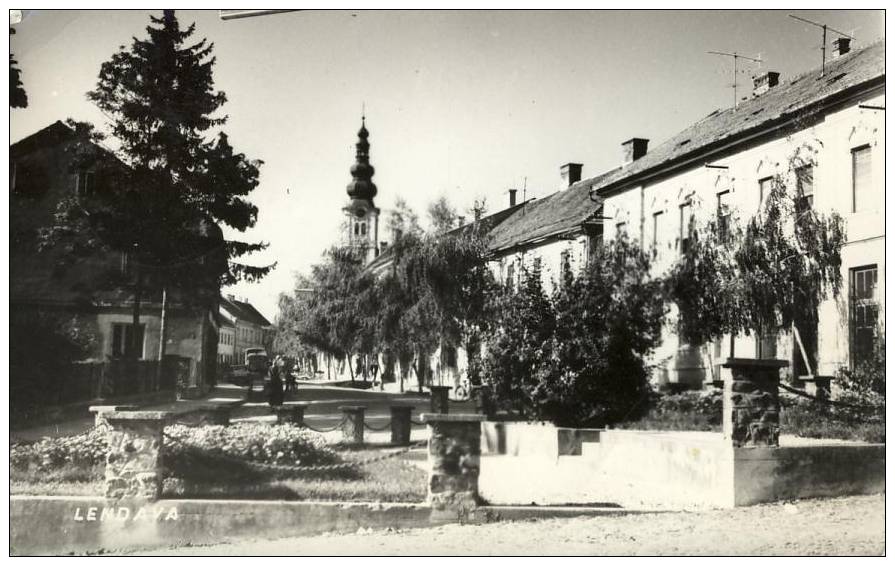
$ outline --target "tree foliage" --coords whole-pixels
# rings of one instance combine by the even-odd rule
[[[101,67],[98,84],[87,96],[108,118],[109,139],[126,168],[119,174],[110,194],[65,198],[58,211],[55,225],[46,236],[47,243],[86,241],[129,254],[144,273],[143,280],[151,288],[176,287],[185,292],[217,294],[220,285],[262,278],[272,267],[240,264],[232,260],[263,249],[266,244],[224,240],[221,225],[243,231],[255,224],[258,209],[245,198],[258,184],[259,164],[234,151],[225,132],[210,138],[209,131],[223,125],[227,118],[214,116],[226,101],[225,93],[214,90],[212,45],[204,39],[193,43],[194,25],[182,30],[173,11],[165,11],[161,18],[152,17],[145,39],[135,39],[129,48],[122,47]],[[95,163],[98,146],[86,147],[79,163],[86,165]],[[78,125],[78,130],[95,142],[103,136],[87,125]]]
[[[429,231],[434,234],[443,234],[451,230],[456,226],[458,218],[458,212],[451,204],[447,197],[442,195],[428,206],[427,210],[430,226]]]
[[[493,388],[499,402],[534,419],[575,426],[601,426],[617,422],[636,414],[638,407],[645,409],[650,373],[647,357],[659,344],[665,308],[661,281],[650,277],[650,258],[625,237],[621,237],[599,252],[590,262],[584,273],[577,276],[566,274],[549,298],[544,293],[538,274],[527,274],[518,292],[507,294],[499,301],[493,324],[486,338],[484,378]]]
[[[348,359],[357,354],[370,353],[373,348],[375,329],[372,295],[373,278],[363,270],[363,256],[355,249],[344,247],[333,247],[324,254],[324,261],[312,267],[309,286],[312,291],[302,304],[293,308],[289,313],[295,316],[296,335],[302,342],[338,359]]]
[[[28,105],[28,98],[21,79],[22,71],[18,66],[18,62],[14,59],[14,55],[10,53],[9,58],[9,73],[10,71],[9,97],[10,107],[15,108],[26,108]],[[10,28],[10,35],[15,34],[15,29]]]
[[[772,334],[788,329],[797,321],[816,323],[820,303],[831,295],[837,296],[841,287],[841,249],[846,239],[841,217],[835,213],[824,215],[813,208],[809,197],[802,194],[807,183],[803,180],[814,165],[812,148],[802,146],[790,158],[787,170],[774,176],[768,194],[757,213],[748,219],[744,227],[730,226],[728,230],[720,230],[713,221],[692,234],[687,249],[668,274],[666,287],[670,298],[679,308],[678,331],[685,340],[693,344],[701,344],[726,334],[751,333]]]

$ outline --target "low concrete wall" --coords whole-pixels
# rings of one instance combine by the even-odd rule
[[[426,504],[207,500],[161,500],[151,503],[116,504],[101,498],[85,497],[46,497],[12,496],[10,500],[10,554],[15,555],[53,555],[99,551],[150,549],[176,545],[224,542],[236,538],[274,538],[317,534],[331,531],[352,532],[360,528],[409,528],[430,526],[439,522],[430,518],[431,509]]]
[[[684,508],[723,507],[733,506],[734,455],[732,446],[724,441],[720,434],[692,432],[647,432],[623,430],[607,430],[601,434],[599,444],[585,444],[583,455],[596,460],[602,473],[607,477],[623,482],[626,488],[642,494],[643,503]]]
[[[557,457],[565,455],[581,455],[582,442],[599,442],[601,429],[581,429],[558,427],[548,422],[482,422],[482,454],[498,454],[512,456],[522,456]]]
[[[884,491],[885,446],[853,442],[819,441],[783,437],[781,447],[735,448],[722,434],[705,432],[665,432],[622,430],[588,431],[588,436],[596,436],[596,442],[585,439],[579,442],[581,456],[573,456],[575,441],[562,446],[563,429],[522,424],[502,424],[504,431],[486,422],[493,443],[500,439],[502,453],[492,450],[481,457],[480,494],[488,503],[506,505],[611,504],[640,509],[684,509],[725,508],[788,499],[875,493]]]
[[[771,448],[735,448],[735,476],[734,480],[735,506],[790,499],[879,493],[885,491],[885,444],[819,444],[812,445]]]

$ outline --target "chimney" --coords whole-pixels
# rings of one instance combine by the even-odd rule
[[[510,207],[514,207],[516,205],[516,201],[517,189],[509,189],[508,194],[509,192],[509,205]]]
[[[571,186],[581,180],[581,176],[582,164],[578,163],[567,163],[561,167],[561,177],[563,185],[566,188]]]
[[[633,138],[622,143],[623,151],[623,165],[626,165],[646,155],[649,141],[648,139],[640,138]]]
[[[458,218],[458,227],[463,227],[465,224],[465,216],[463,215],[459,215]]]
[[[850,50],[850,46],[851,38],[841,37],[833,41],[833,51],[832,55],[833,59],[836,59],[843,55],[847,54]]]
[[[753,92],[753,96],[758,96],[767,92],[779,83],[779,73],[770,71],[753,78],[754,87]]]

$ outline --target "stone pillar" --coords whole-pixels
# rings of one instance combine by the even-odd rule
[[[429,439],[428,444],[429,478],[428,487],[428,501],[432,508],[434,517],[446,516],[464,521],[479,503],[478,487],[481,447],[481,423],[484,419],[482,415],[464,414],[423,414],[421,419],[428,424]]]
[[[362,406],[343,406],[341,409],[343,413],[343,421],[342,426],[343,440],[344,444],[362,445],[364,441],[364,414],[366,407]]]
[[[831,383],[834,377],[832,376],[823,376],[815,375],[813,378],[813,390],[806,390],[810,393],[813,393],[818,400],[829,400],[831,395]],[[825,405],[821,404],[821,408]]]
[[[277,417],[277,424],[291,424],[300,427],[304,427],[304,414],[308,404],[306,403],[295,403],[272,407]]]
[[[448,395],[451,388],[448,386],[430,386],[430,408],[433,414],[449,414],[449,399]]]
[[[139,409],[136,405],[104,405],[90,406],[89,411],[95,415],[95,427],[102,427],[106,425],[106,415],[113,412],[122,411],[131,411]]]
[[[730,369],[730,378],[725,381],[723,399],[723,427],[725,438],[729,438],[735,447],[779,446],[779,369],[788,366],[788,361],[769,359],[729,358],[722,366]]]
[[[105,473],[105,497],[111,499],[144,499],[155,500],[161,496],[163,477],[162,458],[164,426],[171,416],[171,412],[147,411],[107,412],[105,419],[108,425],[108,450]]]
[[[413,406],[390,406],[391,418],[390,424],[391,430],[391,443],[398,445],[406,445],[410,444],[411,432],[411,422]]]

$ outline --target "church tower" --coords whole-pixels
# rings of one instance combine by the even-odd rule
[[[354,247],[363,252],[365,262],[369,262],[378,255],[378,222],[380,211],[374,204],[374,198],[378,192],[376,186],[372,181],[372,177],[375,171],[369,162],[369,133],[365,126],[365,117],[362,115],[362,125],[358,133],[358,141],[356,145],[356,160],[350,171],[353,180],[346,186],[350,202],[342,209],[346,213],[347,235],[347,245]]]

